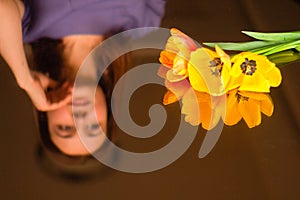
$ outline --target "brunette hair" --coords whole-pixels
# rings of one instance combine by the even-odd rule
[[[63,63],[62,54],[62,40],[55,40],[47,38],[43,38],[31,44],[31,57],[30,61],[33,69],[49,75],[50,78],[62,82],[66,80]],[[41,165],[43,165],[49,170],[49,158],[45,162],[45,157],[50,156],[53,164],[53,159],[61,163],[65,163],[68,166],[85,165],[89,160],[93,159],[91,155],[83,156],[70,156],[65,154],[58,149],[52,141],[50,137],[46,113],[44,112],[37,111],[37,119],[39,132],[41,143],[38,148],[37,157]],[[112,142],[116,142],[115,128],[116,130],[116,124],[112,116],[111,105],[110,106],[112,92],[115,85],[119,79],[126,71],[130,63],[129,54],[121,56],[110,64],[103,74],[98,84],[102,89],[105,95],[107,104],[108,112],[107,136]],[[74,174],[74,170],[63,170],[64,172],[56,169],[54,173],[60,173],[60,177],[63,174],[68,174],[66,177],[77,179],[83,175],[86,177],[86,173],[79,173],[79,177],[77,170]],[[101,146],[100,150],[104,148]]]

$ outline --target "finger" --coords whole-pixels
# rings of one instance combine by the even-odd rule
[[[56,103],[53,103],[50,105],[49,106],[47,109],[48,111],[57,109],[64,106],[70,102],[71,102],[72,98],[72,95],[68,95],[67,97],[60,101]]]
[[[66,89],[70,83],[67,81],[65,81],[60,87],[60,89]]]
[[[70,91],[71,91],[73,87],[73,84],[71,82],[68,81],[64,82],[64,83],[61,88],[63,89],[61,90]]]
[[[55,96],[59,99],[62,99],[69,94],[71,94],[73,89],[71,83],[69,82],[65,82],[62,86],[56,89],[49,92],[48,93]]]
[[[67,93],[73,93],[74,89],[74,84],[71,84],[67,91],[69,92]]]
[[[53,89],[58,92],[62,92],[67,93],[72,91],[71,87],[72,88],[73,87],[71,83],[72,82],[67,81],[65,82],[61,85],[59,86],[57,82],[54,84],[53,85],[52,89]]]
[[[60,90],[55,90],[51,91],[46,94],[48,101],[52,103],[56,103],[61,101],[67,97],[69,95],[71,95],[71,93],[67,92],[67,91],[59,89]]]
[[[71,82],[67,82],[63,84],[62,87],[60,87],[57,91],[57,93],[63,95],[61,96],[65,96],[69,94],[72,94],[74,89],[73,84]]]
[[[65,99],[56,103],[48,102],[46,104],[37,106],[35,107],[39,110],[45,112],[58,109],[59,108],[64,106],[70,102],[71,102],[72,96],[70,95],[68,95]]]
[[[42,73],[35,71],[33,71],[31,72],[34,78],[34,79],[39,81],[41,86],[42,86],[43,89],[46,89],[49,84],[49,77]]]
[[[49,87],[50,88],[55,88],[59,86],[59,82],[58,82],[54,80],[49,77],[48,76],[48,81],[47,85],[44,86],[47,88]]]

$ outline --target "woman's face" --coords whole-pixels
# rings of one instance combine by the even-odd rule
[[[73,100],[68,104],[56,110],[47,112],[47,114],[50,137],[54,144],[64,153],[68,155],[87,155],[94,152],[101,147],[105,139],[105,134],[107,131],[107,106],[104,93],[100,87],[97,87],[95,96],[90,94],[94,94],[93,88],[86,86],[76,87],[73,93]]]

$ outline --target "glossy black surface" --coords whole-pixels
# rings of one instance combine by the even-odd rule
[[[281,69],[283,81],[279,88],[273,88],[271,94],[276,110],[271,118],[263,117],[262,125],[249,130],[244,122],[231,127],[225,127],[217,144],[209,155],[202,159],[198,159],[198,152],[206,132],[200,128],[195,140],[183,156],[166,168],[153,172],[141,174],[130,174],[103,167],[101,171],[89,179],[79,180],[74,178],[58,176],[44,169],[41,165],[37,155],[37,148],[39,143],[33,109],[28,97],[16,84],[12,75],[1,59],[0,76],[0,131],[1,135],[0,146],[1,163],[0,168],[0,191],[1,199],[25,200],[34,199],[155,199],[300,199],[299,187],[300,183],[300,122],[299,95],[300,83],[299,79],[300,69],[300,63],[291,64]],[[300,1],[284,0],[246,0],[242,1],[234,0],[221,1],[217,0],[204,1],[194,0],[187,1],[171,0],[167,3],[165,18],[162,23],[162,27],[169,28],[174,27],[178,28],[199,42],[210,41],[245,41],[250,39],[240,33],[241,30],[265,31],[284,31],[299,30],[300,10]],[[147,152],[162,146],[172,139],[171,135],[166,132],[145,141],[120,135],[120,143],[126,148]],[[144,123],[143,117],[147,114],[137,114],[134,110],[142,110],[143,102],[150,102],[144,98],[153,92],[159,97],[164,92],[163,88],[146,88],[135,95],[137,103],[132,108],[138,122]],[[139,57],[134,62],[156,61],[157,54],[151,52],[143,57]],[[174,123],[178,118],[178,108],[174,106],[168,106],[169,111],[174,113]],[[168,126],[164,130],[172,130],[172,123]],[[153,96],[155,102],[160,100]]]

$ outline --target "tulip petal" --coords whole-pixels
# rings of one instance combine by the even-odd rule
[[[178,100],[175,94],[170,91],[167,91],[164,96],[163,100],[163,104],[165,105],[169,105],[170,104],[178,101]]]
[[[274,109],[274,105],[270,96],[268,95],[265,96],[268,98],[266,98],[260,102],[260,104],[261,112],[270,117],[273,113]]]
[[[247,100],[242,100],[242,98],[238,104],[238,108],[242,116],[249,128],[252,128],[260,124],[261,123],[260,104],[259,102],[250,98]]]
[[[231,126],[237,124],[242,118],[242,116],[238,108],[238,102],[236,96],[236,94],[237,90],[230,92],[227,99],[226,113],[225,120],[224,119],[225,124]]]
[[[183,80],[178,82],[170,82],[166,80],[165,83],[166,88],[176,95],[178,99],[181,99],[185,94],[191,87],[188,81],[187,80]]]
[[[183,80],[188,76],[186,75],[180,75],[174,74],[172,70],[169,70],[166,75],[166,79],[171,82],[177,82]]]
[[[197,49],[197,46],[193,39],[192,39],[188,36],[182,32],[175,28],[172,28],[170,31],[171,35],[179,37],[182,39],[186,46],[190,51],[193,51]]]
[[[183,96],[182,101],[182,114],[185,114],[185,121],[189,123],[194,126],[198,125],[202,122],[202,127],[207,130],[209,130],[215,127],[221,118],[221,112],[219,112],[219,108],[217,107],[212,107],[211,103],[211,99],[210,95],[206,93],[198,92],[192,89],[191,89]]]
[[[276,67],[273,67],[272,69],[265,73],[264,72],[264,76],[269,82],[270,86],[275,87],[279,86],[281,82],[282,78],[280,70]]]
[[[187,73],[187,58],[185,58],[179,53],[178,53],[174,60],[173,71],[175,74],[185,76],[187,77],[188,76]]]
[[[191,56],[190,61],[188,64],[188,71],[189,79],[191,84],[194,89],[200,92],[204,92],[217,96],[224,93],[224,87],[222,83],[221,78],[218,76],[213,75],[211,70],[209,64],[213,59],[206,51],[205,49],[201,48],[200,48],[195,51],[191,53]]]
[[[265,100],[269,97],[268,96],[266,93],[256,92],[243,91],[239,91],[239,94],[242,96],[250,98],[256,100],[260,101]]]
[[[168,40],[167,39],[167,43],[165,47],[165,50],[176,54],[180,51],[179,50],[177,44],[178,42],[176,41],[178,41],[176,37],[174,36],[170,36]]]
[[[174,60],[176,56],[177,55],[173,52],[168,51],[164,50],[160,53],[160,55],[159,60],[161,64],[163,64],[165,66],[172,68],[173,66]]]
[[[185,121],[189,123],[194,126],[196,126],[200,124],[201,123],[200,116],[200,111],[198,98],[195,91],[191,88],[190,88],[187,93],[183,96],[182,101],[182,106],[181,113],[184,114],[185,114]]]
[[[230,71],[230,75],[233,77],[238,77],[242,75],[242,71],[240,66],[241,66],[244,61],[244,60],[245,59],[241,58],[241,54],[239,54],[235,56],[231,59],[232,64],[233,63],[232,67]]]
[[[259,92],[270,92],[270,87],[269,83],[262,74],[258,73],[254,73],[252,76],[248,75],[245,75],[241,84],[239,88],[240,91],[244,91]]]
[[[275,67],[275,64],[269,61],[269,60],[266,56],[254,54],[253,53],[251,57],[250,58],[250,59],[255,60],[256,60],[257,66],[257,70],[261,72],[262,73],[263,73],[270,70],[274,67]]]
[[[205,92],[209,93],[209,91],[207,87],[206,83],[203,78],[200,74],[198,70],[190,63],[188,65],[188,69],[189,79],[191,84],[194,89],[200,92]]]
[[[170,69],[164,66],[160,66],[160,68],[158,70],[157,75],[162,78],[166,79],[166,75],[169,70]]]
[[[214,108],[216,114],[213,116],[215,116],[220,119],[220,118],[224,120],[226,115],[227,94],[225,94],[221,96],[213,96],[211,99],[212,103],[210,104],[212,104],[212,108]]]
[[[222,84],[226,91],[232,90],[233,89],[237,87],[236,85],[232,84],[231,83],[231,78],[228,70],[223,67],[221,76],[222,80],[222,83],[224,84]]]
[[[226,91],[234,90],[234,89],[238,88],[241,84],[243,80],[243,76],[244,78],[243,74],[239,74],[241,75],[237,77],[230,76],[229,79],[229,80],[227,84],[226,86],[225,84]],[[229,74],[230,75],[230,71]]]
[[[221,59],[221,61],[225,64],[223,65],[227,68],[228,67],[227,71],[228,70],[229,70],[231,65],[230,56],[223,51],[217,44],[215,47],[215,49],[217,53]]]
[[[211,130],[214,126],[215,127],[220,118],[216,119],[218,118],[212,116],[214,112],[213,111],[209,102],[199,102],[200,114],[200,119],[202,123],[202,127],[207,130]]]
[[[205,119],[206,121],[206,114],[208,113],[210,119],[211,104],[210,103],[210,95],[206,93],[194,91],[191,87],[185,94],[182,99],[182,113],[187,115],[186,116],[186,120],[187,118],[191,124],[198,125],[201,123],[201,119]]]

